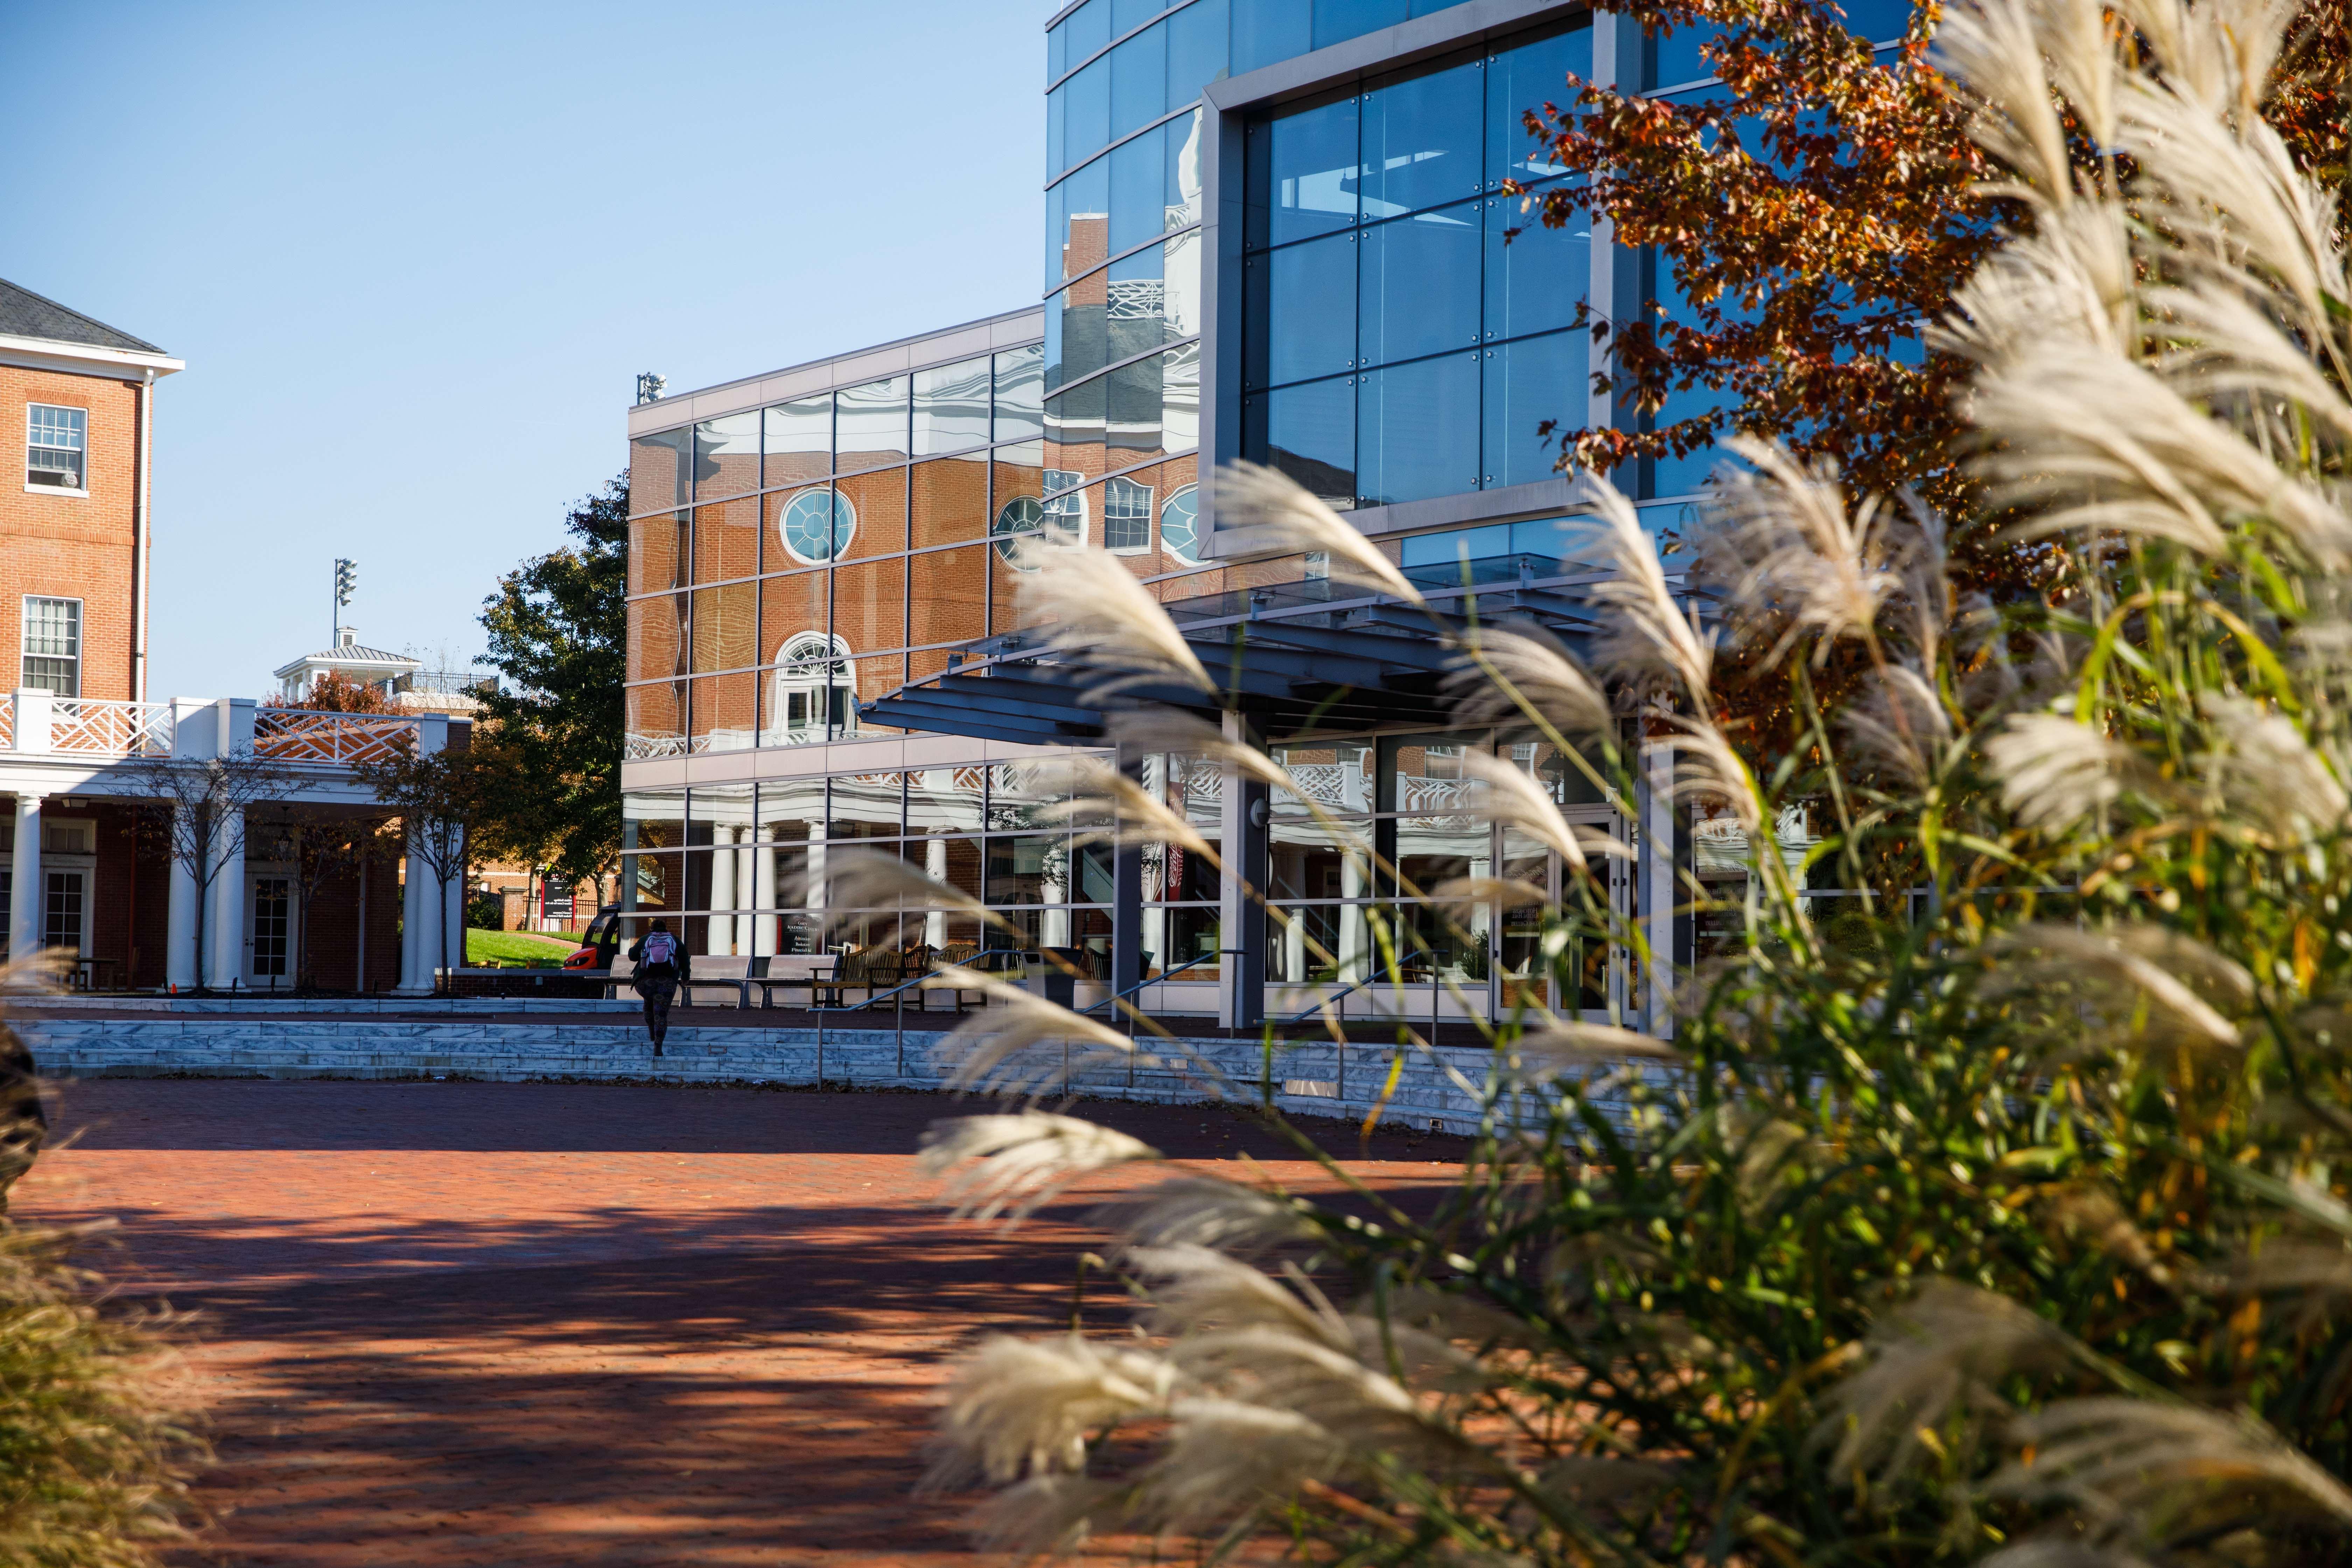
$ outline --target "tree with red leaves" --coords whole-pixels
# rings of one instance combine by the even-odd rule
[[[1736,428],[1780,438],[1801,454],[1834,458],[1856,491],[1908,488],[1948,512],[1961,511],[1960,428],[1951,401],[1966,366],[1926,345],[1922,331],[2016,216],[1978,189],[1991,171],[1966,134],[1971,106],[1930,59],[1939,0],[1919,0],[1901,42],[1874,49],[1832,0],[1597,0],[1654,38],[1701,33],[1698,55],[1719,85],[1661,98],[1570,78],[1570,100],[1528,110],[1527,125],[1574,179],[1530,196],[1547,226],[1605,219],[1620,246],[1648,248],[1650,286],[1617,319],[1588,321],[1608,355],[1598,385],[1616,397],[1626,428],[1556,426],[1567,467],[1607,473],[1634,461],[1686,458]],[[2269,112],[2307,169],[2343,179],[2347,139],[2344,0],[2312,0]]]

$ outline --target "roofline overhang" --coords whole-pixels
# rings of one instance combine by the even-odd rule
[[[133,379],[125,373],[153,371],[158,377],[184,370],[186,362],[157,352],[127,350],[0,333],[0,363],[22,367],[121,379]]]
[[[397,674],[420,670],[423,667],[420,661],[404,658],[380,660],[359,658],[331,658],[314,655],[293,660],[272,672],[274,678],[282,679],[310,667],[322,667],[331,669],[354,669],[383,670]]]

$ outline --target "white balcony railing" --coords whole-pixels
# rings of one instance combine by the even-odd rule
[[[226,705],[122,701],[60,697],[38,690],[0,694],[0,754],[131,760],[175,756],[179,709],[202,717],[206,725],[196,754],[209,753],[217,726],[230,724]],[[348,713],[278,709],[237,703],[235,708],[251,714],[250,751],[255,756],[284,763],[343,767],[388,760],[421,741],[425,720],[415,715]],[[243,752],[248,743],[239,735],[231,743]]]
[[[49,701],[49,751],[64,753],[90,753],[118,757],[163,757],[172,754],[174,713],[170,703],[116,701],[88,699],[52,697]]]
[[[415,717],[261,708],[255,711],[253,750],[257,756],[285,763],[343,765],[385,762],[416,743],[422,724]]]

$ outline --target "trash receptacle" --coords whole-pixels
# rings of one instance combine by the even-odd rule
[[[1030,955],[1027,965],[1026,988],[1050,1002],[1066,1008],[1074,1006],[1076,983],[1078,972],[1083,969],[1083,955],[1078,950],[1067,948],[1049,948]]]

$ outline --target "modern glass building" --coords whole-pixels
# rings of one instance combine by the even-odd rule
[[[832,843],[888,845],[1004,912],[1035,944],[1084,951],[1106,987],[1151,980],[1146,1005],[1244,1022],[1363,981],[1369,910],[1434,933],[1409,892],[1465,873],[1557,881],[1559,867],[1463,812],[1462,747],[1493,745],[1540,776],[1568,809],[1639,846],[1616,890],[1664,952],[1687,948],[1671,916],[1673,864],[1692,851],[1661,800],[1631,823],[1577,797],[1577,774],[1525,736],[1444,731],[1430,627],[1333,589],[1313,558],[1280,557],[1214,517],[1202,469],[1240,457],[1277,466],[1340,510],[1423,582],[1443,614],[1513,614],[1578,626],[1577,506],[1539,426],[1614,422],[1577,310],[1615,320],[1657,294],[1659,268],[1585,224],[1543,227],[1528,195],[1564,177],[1523,127],[1527,110],[1564,97],[1568,73],[1680,99],[1714,92],[1692,32],[1652,40],[1612,16],[1542,0],[1082,0],[1046,25],[1044,306],[634,407],[626,792],[633,908],[682,916],[697,952],[749,962],[817,940],[795,891]],[[1038,757],[1106,747],[1100,718],[1022,635],[1010,540],[1049,526],[1121,556],[1234,681],[1219,717],[1276,750],[1328,811],[1350,819],[1406,881],[1391,886],[1318,827],[1300,802],[1270,801],[1180,756],[1119,758],[1188,815],[1292,917],[1269,928],[1213,870],[1171,849],[1113,855],[1045,828]],[[1407,980],[1444,1012],[1454,989],[1506,1009],[1528,981],[1530,934],[1474,913],[1471,942],[1440,941]],[[1678,511],[1706,472],[1705,455],[1632,475],[1643,507]],[[1626,967],[1592,954],[1581,995],[1549,1000],[1598,1011],[1641,1005]],[[1853,0],[1848,12],[1890,43],[1909,21],[1909,0]],[[981,937],[934,916],[921,941],[953,952]]]

